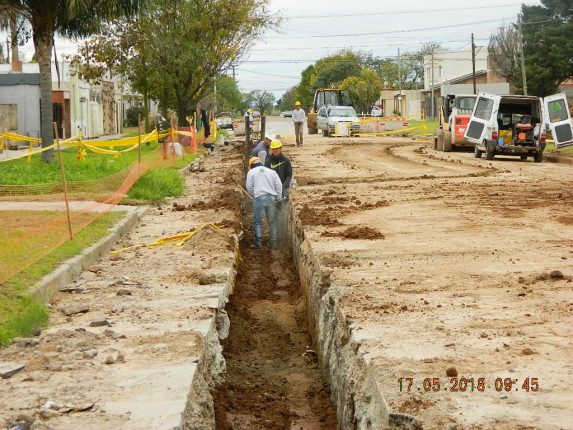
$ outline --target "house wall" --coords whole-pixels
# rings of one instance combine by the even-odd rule
[[[0,105],[16,105],[17,128],[16,129],[19,134],[34,137],[40,137],[40,90],[39,85],[13,85],[11,86],[0,86]]]
[[[461,51],[460,52],[441,49],[435,49],[433,64],[434,74],[434,85],[443,82],[454,79],[467,74],[472,73],[472,67],[471,52]],[[476,70],[487,70],[488,62],[487,47],[476,47]],[[432,65],[431,56],[429,55],[424,57],[424,89],[429,90],[432,85],[431,77]]]

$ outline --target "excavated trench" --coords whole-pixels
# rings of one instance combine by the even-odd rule
[[[247,245],[252,242],[250,210],[244,212],[245,238],[241,246],[242,262],[238,268],[234,290],[226,309],[230,322],[229,336],[221,342],[226,365],[225,381],[215,390],[214,398],[216,429],[333,429],[337,427],[336,410],[330,401],[330,386],[323,381],[317,354],[312,346],[312,340],[308,330],[307,308],[300,282],[291,254],[286,245],[280,250],[252,250]]]
[[[286,209],[286,234],[280,250],[252,250],[247,246],[252,242],[250,201],[243,201],[242,217],[244,232],[240,248],[242,259],[229,274],[226,288],[221,294],[215,319],[208,332],[182,418],[181,429],[310,429],[421,429],[421,424],[411,416],[391,412],[361,350],[361,342],[340,310],[338,303],[342,287],[332,282],[328,272],[323,271],[309,241],[305,237],[304,227],[297,211],[290,203]]]

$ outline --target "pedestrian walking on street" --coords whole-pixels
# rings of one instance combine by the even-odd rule
[[[269,147],[271,143],[276,136],[271,134],[266,134],[264,139],[257,144],[253,149],[250,154],[251,157],[259,157],[261,161],[261,164],[265,165],[266,158],[269,152]]]
[[[249,160],[249,170],[246,180],[246,188],[249,193],[254,199],[253,210],[253,226],[254,242],[250,247],[257,249],[262,247],[262,221],[264,215],[269,226],[271,248],[276,249],[278,246],[278,240],[275,219],[275,201],[282,196],[282,186],[281,181],[277,173],[271,169],[264,167],[258,157],[251,157]]]
[[[298,146],[303,146],[303,135],[305,118],[305,111],[303,110],[299,101],[296,101],[295,108],[292,113],[292,117],[294,124],[295,128],[296,144]]]

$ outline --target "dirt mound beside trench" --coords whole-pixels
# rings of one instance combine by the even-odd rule
[[[385,239],[384,234],[377,230],[369,227],[363,226],[353,226],[338,232],[331,232],[327,231],[322,234],[322,236],[329,237],[341,237],[345,239],[363,239],[372,240]]]
[[[342,224],[335,218],[326,211],[322,211],[318,212],[311,208],[306,204],[299,210],[299,217],[302,223],[306,225],[317,225],[334,226],[338,226]]]

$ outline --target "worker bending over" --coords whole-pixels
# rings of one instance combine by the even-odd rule
[[[257,249],[262,247],[262,221],[264,215],[269,226],[271,248],[276,249],[278,246],[278,240],[275,219],[275,201],[282,196],[282,183],[277,173],[269,168],[264,167],[258,157],[251,157],[249,160],[249,170],[246,180],[246,188],[250,195],[254,198],[253,209],[254,214],[253,219],[253,225],[254,243],[250,246]]]

